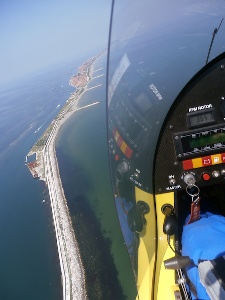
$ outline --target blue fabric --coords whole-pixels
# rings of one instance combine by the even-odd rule
[[[199,259],[206,260],[211,260],[221,256],[225,255],[225,217],[218,215],[214,215],[210,213],[205,213],[200,220],[188,225],[183,226],[182,241],[182,256],[188,256],[198,265]],[[196,287],[197,291],[197,298],[192,295],[193,299],[205,300],[210,299],[204,287],[200,282],[197,267],[192,267],[187,269],[188,277]],[[190,218],[188,216],[187,220]]]
[[[129,211],[133,206],[134,205],[125,198],[119,197],[115,197],[115,201],[118,215],[120,223],[121,228],[125,242],[126,245],[130,256],[132,258],[136,253],[136,249],[137,247],[136,242],[135,233],[131,231],[128,225],[127,216],[127,215]]]

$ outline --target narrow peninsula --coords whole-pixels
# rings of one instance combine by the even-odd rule
[[[70,215],[60,176],[57,161],[55,147],[55,141],[60,128],[63,124],[75,111],[86,108],[99,103],[97,102],[78,108],[79,101],[83,93],[88,90],[87,86],[92,77],[92,65],[101,54],[100,54],[85,62],[78,70],[78,75],[73,75],[69,82],[70,85],[75,87],[76,91],[69,98],[64,106],[27,155],[25,162],[33,177],[45,181],[48,188],[51,205],[52,213],[56,236],[58,251],[62,277],[63,293],[63,300],[83,299],[87,299],[85,283],[85,273],[80,255],[75,233],[73,229]]]

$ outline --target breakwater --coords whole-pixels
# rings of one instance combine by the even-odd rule
[[[86,299],[85,286],[85,277],[81,259],[80,258],[78,246],[75,238],[75,234],[73,230],[64,192],[62,186],[55,153],[55,139],[60,126],[56,123],[51,135],[43,151],[43,156],[45,168],[45,180],[48,186],[53,218],[57,241],[58,250],[63,282],[63,299],[67,300],[74,299]]]
[[[87,90],[87,84],[81,87],[77,92],[72,94],[64,107],[55,119],[51,123],[43,135],[32,148],[26,157],[26,163],[33,177],[45,181],[49,191],[52,213],[56,236],[62,278],[63,294],[63,300],[74,300],[87,299],[85,283],[85,273],[80,255],[75,233],[73,229],[70,215],[59,172],[55,149],[55,142],[60,128],[69,117],[77,110],[84,109],[101,102],[96,102],[78,108],[78,104],[81,97]],[[92,74],[91,66],[94,61],[94,58],[85,72],[89,83],[91,72]],[[35,156],[35,160],[31,162],[28,162],[29,157]]]

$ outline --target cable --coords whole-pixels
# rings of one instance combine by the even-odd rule
[[[180,256],[180,255],[172,246],[170,242],[170,235],[167,235],[167,242],[170,248],[175,254],[176,255]]]

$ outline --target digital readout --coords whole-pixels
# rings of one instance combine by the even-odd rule
[[[204,124],[208,124],[214,122],[214,120],[213,111],[208,111],[210,112],[205,112],[205,113],[189,115],[188,118],[189,116],[189,122],[191,127],[196,127],[200,126]]]
[[[192,135],[181,136],[181,141],[183,152],[184,153],[192,153],[196,151],[211,150],[217,149],[225,147],[225,132],[221,132],[209,131],[208,133],[202,134],[204,133],[190,134]]]

